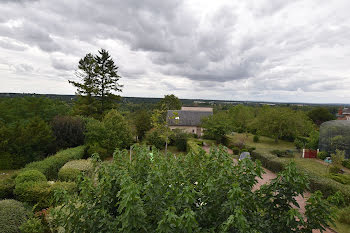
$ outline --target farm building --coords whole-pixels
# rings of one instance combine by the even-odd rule
[[[180,110],[168,110],[167,115],[167,121],[168,125],[171,130],[178,129],[180,129],[187,133],[197,134],[198,137],[202,136],[203,130],[201,127],[201,120],[206,117],[213,115],[213,110],[212,108],[202,107],[182,107],[182,109]]]
[[[348,108],[340,108],[337,115],[337,119],[340,120],[350,120],[350,109]]]

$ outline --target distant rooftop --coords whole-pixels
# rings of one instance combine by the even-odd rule
[[[200,111],[196,109],[197,110],[168,110],[167,115],[168,126],[200,126],[201,122],[202,119],[209,116],[213,115],[212,109],[210,112],[207,108],[205,111]],[[175,117],[174,112],[177,112],[178,119],[176,116],[177,119],[171,119]]]
[[[209,112],[213,112],[213,108],[207,107],[182,107],[181,110],[184,111],[194,111]]]

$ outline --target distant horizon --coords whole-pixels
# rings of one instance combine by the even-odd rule
[[[254,100],[237,100],[219,99],[215,99],[195,98],[182,98],[178,96],[177,97],[181,100],[197,100],[212,101],[233,102],[243,102],[262,103],[266,103],[287,104],[299,104],[320,105],[339,105],[350,106],[350,103],[335,103],[327,102],[323,103],[315,102],[292,102],[274,101]],[[64,94],[48,93],[44,93],[24,92],[0,92],[0,95],[5,94],[22,94],[27,95],[31,94],[40,95],[47,95],[66,96],[78,96],[75,94]],[[127,96],[120,95],[123,99],[124,97],[129,98],[136,98],[157,99],[161,99],[165,96],[158,97],[154,96],[155,97],[145,96]],[[171,94],[173,93],[168,93]]]

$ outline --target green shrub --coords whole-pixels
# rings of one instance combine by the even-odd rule
[[[47,180],[44,174],[37,170],[26,170],[18,174],[15,180],[15,183],[16,185],[27,182],[46,182]]]
[[[330,174],[329,177],[334,180],[338,182],[343,184],[350,185],[350,175],[344,174]]]
[[[287,163],[287,162],[279,158],[274,155],[266,153],[260,153],[252,152],[251,155],[253,159],[257,159],[261,161],[262,165],[266,168],[276,173],[282,171]]]
[[[199,154],[202,149],[198,144],[199,143],[193,140],[188,140],[187,143],[187,150],[190,152],[192,152],[196,154]]]
[[[172,139],[173,143],[179,151],[186,151],[187,149],[187,141],[189,137],[188,134],[180,131],[181,132],[174,132],[174,133],[171,139]]]
[[[41,172],[45,175],[48,180],[52,180],[57,179],[59,169],[65,164],[69,161],[74,160],[81,159],[84,155],[84,146],[80,146],[78,147],[72,148],[60,151],[54,155],[47,158],[41,161],[29,163],[24,169],[25,170],[37,170]]]
[[[81,171],[77,169],[69,168],[63,169],[61,168],[58,174],[58,179],[61,181],[76,181],[77,177],[81,174]]]
[[[38,210],[49,207],[52,203],[54,195],[55,190],[62,189],[66,190],[67,192],[71,192],[75,191],[76,185],[74,182],[27,182],[16,185],[14,192],[15,195],[18,200],[25,202],[32,205],[36,205]]]
[[[15,167],[14,162],[15,164],[14,160],[15,160],[14,156],[9,153],[1,153],[0,151],[0,170],[4,170],[13,169]]]
[[[92,168],[92,164],[90,160],[74,160],[65,164],[59,171],[58,176],[59,180],[64,181],[75,181],[77,178],[81,173],[82,172],[87,172],[91,170]]]
[[[23,233],[43,233],[45,232],[45,228],[43,224],[42,223],[41,219],[34,217],[29,219],[20,226],[20,231]]]
[[[274,150],[270,151],[272,154],[277,156],[278,157],[284,157],[288,158],[293,157],[293,152],[289,150]]]
[[[165,140],[160,131],[156,129],[149,130],[146,134],[145,138],[148,144],[153,145],[157,148],[159,149],[163,149],[165,146]]]
[[[231,149],[234,155],[238,155],[240,151],[241,150],[237,147],[235,146],[234,145]]]
[[[318,153],[317,154],[317,158],[323,160],[327,157],[328,157],[328,153],[326,151],[322,151]]]
[[[350,206],[348,207],[347,207],[343,209],[340,210],[338,214],[339,218],[338,220],[342,223],[346,224],[350,224]]]
[[[329,172],[331,174],[338,174],[340,172],[341,168],[339,166],[333,165],[331,167],[330,165]]]
[[[12,198],[13,196],[13,191],[15,187],[15,180],[12,178],[7,178],[3,180],[0,180],[0,199]]]
[[[28,212],[26,210],[21,202],[14,200],[9,199],[5,199],[0,201],[0,231],[6,233],[18,233],[19,231],[19,226],[26,221]]]
[[[260,139],[258,135],[254,135],[253,140],[253,142],[258,143]]]
[[[342,164],[343,166],[349,169],[350,169],[350,159],[347,159],[343,161]]]
[[[50,192],[49,190],[50,186],[47,182],[35,182],[31,182],[20,183],[15,186],[15,188],[14,193],[17,199],[23,202],[29,203],[31,204],[35,204],[44,199],[48,197]]]

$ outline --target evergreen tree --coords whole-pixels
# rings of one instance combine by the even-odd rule
[[[99,118],[105,111],[113,108],[117,99],[120,97],[113,92],[121,92],[121,86],[118,82],[121,77],[117,74],[118,68],[109,54],[107,50],[101,49],[95,57],[90,53],[85,56],[84,58],[79,61],[79,69],[76,73],[77,78],[83,82],[68,81],[77,88],[78,101],[76,102],[75,109],[76,113],[87,116],[92,116]]]

